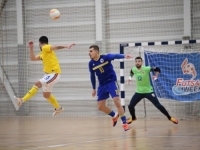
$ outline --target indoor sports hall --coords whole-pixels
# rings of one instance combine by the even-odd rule
[[[126,150],[200,150],[200,145],[200,22],[200,0],[0,0],[0,150]],[[131,69],[135,66],[135,57],[140,56],[143,60],[143,66],[159,67],[161,71],[156,81],[151,79],[155,72],[149,73],[154,92],[152,96],[157,96],[159,101],[166,109],[170,115],[178,120],[177,125],[167,119],[147,98],[143,98],[135,107],[137,120],[132,122],[128,131],[124,131],[120,118],[114,128],[112,124],[112,118],[106,114],[98,110],[97,103],[97,96],[92,97],[92,87],[88,65],[90,60],[89,47],[94,44],[99,46],[101,55],[106,53],[132,55],[132,59],[116,59],[112,62],[117,78],[120,90],[119,94],[120,102],[124,109],[127,119],[131,117],[128,106],[132,97],[136,91],[136,80],[134,76],[129,84],[128,83]],[[47,36],[51,45],[64,45],[75,43],[72,48],[55,51],[62,71],[60,80],[53,88],[52,93],[65,111],[53,117],[54,108],[43,96],[42,88],[32,97],[19,107],[14,96],[22,98],[29,90],[44,74],[42,61],[30,61],[29,40],[34,41],[34,54],[40,54],[39,40],[40,36]],[[116,112],[117,110],[111,97],[106,100],[106,105]],[[57,9],[59,13],[56,17],[50,14],[51,9]],[[96,77],[96,84],[98,87],[98,81]]]

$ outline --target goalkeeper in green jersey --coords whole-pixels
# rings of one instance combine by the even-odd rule
[[[153,91],[153,89],[150,82],[149,73],[152,71],[156,72],[155,75],[156,76],[152,76],[153,80],[155,80],[157,79],[160,72],[160,68],[156,67],[152,68],[149,66],[142,66],[143,62],[142,58],[140,57],[136,57],[135,60],[135,67],[132,68],[130,72],[130,76],[128,82],[128,83],[130,82],[133,75],[135,76],[136,80],[136,92],[133,96],[128,107],[130,113],[132,117],[132,118],[127,119],[127,123],[129,124],[133,121],[137,119],[135,113],[135,107],[136,105],[141,99],[146,98],[152,102],[156,108],[157,108],[171,121],[176,124],[178,124],[178,120],[170,116],[166,109],[161,105]]]

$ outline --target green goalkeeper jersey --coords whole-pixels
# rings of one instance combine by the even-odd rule
[[[132,73],[133,72],[136,79],[136,92],[139,93],[152,93],[153,91],[153,89],[151,85],[149,75],[151,68],[150,66],[142,66],[140,70],[137,69],[137,67],[133,67],[132,69]]]

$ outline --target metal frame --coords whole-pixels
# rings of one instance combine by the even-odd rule
[[[170,41],[166,41],[150,42],[146,42],[130,43],[124,43],[120,44],[120,54],[124,54],[124,48],[127,47],[134,47],[149,46],[166,45],[174,45],[191,44],[195,44],[200,43],[200,39],[196,40],[184,40]],[[120,89],[121,103],[125,111],[125,87],[124,83],[125,85],[124,69],[124,59],[120,59]],[[145,99],[144,102],[144,117],[146,117],[146,108]],[[141,56],[141,53],[140,54]]]

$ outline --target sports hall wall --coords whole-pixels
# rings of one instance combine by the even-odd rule
[[[56,97],[58,101],[66,110],[59,116],[101,116],[102,114],[97,109],[96,98],[92,98],[91,93],[91,86],[88,65],[89,60],[88,51],[89,46],[93,44],[99,44],[102,53],[119,53],[119,43],[155,41],[181,40],[184,35],[184,0],[100,0],[102,9],[102,41],[96,41],[96,18],[95,9],[99,6],[95,6],[95,0],[60,0],[56,1],[48,0],[23,0],[23,41],[24,45],[18,45],[17,39],[16,0],[7,0],[1,8],[0,25],[0,60],[4,73],[7,77],[14,92],[17,96],[22,97],[35,82],[43,76],[42,67],[41,62],[31,62],[29,58],[29,51],[27,44],[29,40],[35,41],[35,53],[39,53],[38,40],[40,36],[44,35],[48,37],[51,44],[67,44],[75,42],[76,46],[70,50],[65,50],[57,51],[56,53],[61,64],[62,73],[60,82],[53,88],[53,93]],[[0,116],[51,116],[53,109],[49,103],[43,98],[41,88],[36,96],[23,105],[18,112],[16,111],[4,86],[1,78],[0,83]],[[200,0],[191,0],[191,39],[200,39]],[[195,103],[186,104],[184,103],[165,100],[160,101],[168,110],[172,114],[179,117],[183,111],[187,110],[189,115],[194,113],[193,105],[200,106]],[[163,115],[156,111],[152,103],[146,102],[147,112],[147,117],[159,117]],[[49,17],[49,11],[53,8],[57,8],[61,13],[60,19],[55,21]],[[126,107],[135,90],[134,83],[132,86],[127,88],[126,101]],[[144,111],[143,101],[136,108],[138,116],[144,116]],[[119,80],[119,61],[114,61],[113,63]],[[113,102],[110,98],[107,102],[109,106],[115,109]],[[136,57],[138,53],[131,52]],[[174,111],[179,108],[180,112]],[[134,66],[134,60],[131,65]]]

